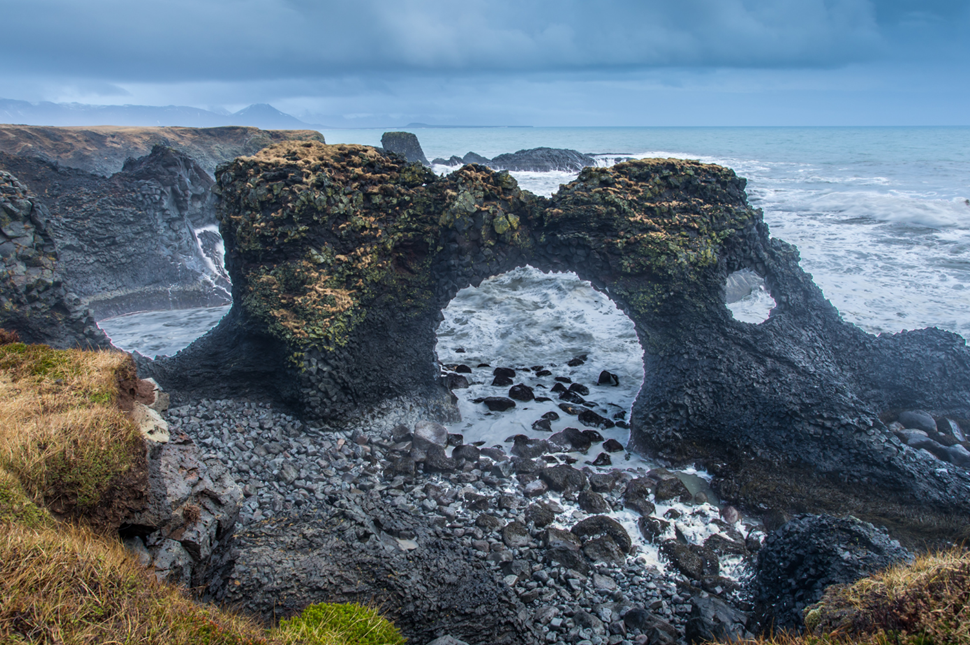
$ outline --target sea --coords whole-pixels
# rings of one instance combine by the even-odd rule
[[[470,150],[487,157],[537,147],[568,148],[591,154],[605,167],[624,157],[693,159],[730,167],[747,180],[748,202],[762,210],[771,235],[798,246],[802,265],[846,320],[873,334],[936,326],[970,338],[970,127],[720,128],[413,128],[428,159],[462,156]],[[531,426],[543,413],[558,412],[557,401],[520,403],[511,412],[491,413],[476,398],[506,394],[491,384],[493,366],[516,367],[516,381],[533,387],[537,396],[550,396],[551,378],[535,376],[539,367],[590,390],[585,396],[603,417],[625,422],[644,378],[642,352],[632,323],[608,297],[571,273],[549,274],[523,266],[461,291],[442,313],[435,357],[444,372],[462,364],[471,368],[469,388],[455,390],[462,419],[448,428],[473,442],[509,447],[512,436],[549,437]],[[174,354],[217,323],[229,307],[132,314],[98,322],[118,347],[152,356]],[[708,474],[689,468],[676,473],[694,493],[703,493],[710,503],[679,507],[678,530],[700,543],[713,528],[708,520],[719,512]],[[739,300],[728,304],[735,318],[756,325],[768,317],[774,300],[755,280]],[[522,188],[547,197],[578,176],[575,172],[511,172]],[[379,145],[383,130],[324,130],[327,142]],[[642,474],[655,463],[625,451],[609,454],[610,467]],[[655,548],[636,540],[645,565],[664,568]],[[599,432],[625,446],[630,434],[622,424]],[[636,515],[628,510],[613,514],[637,537]],[[577,466],[589,465],[600,450],[596,446],[587,453],[571,455]],[[602,370],[617,374],[619,385],[597,385]],[[550,424],[558,432],[576,421],[563,413]],[[757,530],[757,522],[745,517],[743,531]],[[436,165],[432,168],[441,175],[454,171],[453,166]],[[564,500],[562,505],[581,518],[578,508]],[[566,365],[577,357],[582,364]]]

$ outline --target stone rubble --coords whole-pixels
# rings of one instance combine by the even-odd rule
[[[652,487],[619,470],[607,475],[535,458],[510,457],[505,448],[463,445],[460,435],[449,435],[442,425],[426,422],[376,431],[359,427],[341,430],[310,426],[265,404],[225,400],[204,400],[167,411],[171,434],[185,433],[196,442],[206,463],[222,462],[242,488],[244,497],[238,519],[237,533],[270,520],[292,517],[348,496],[426,516],[439,534],[459,541],[467,558],[483,561],[519,598],[543,643],[609,644],[682,642],[690,620],[697,634],[725,627],[695,625],[705,615],[736,615],[735,634],[744,635],[745,605],[735,581],[718,576],[719,555],[715,544],[683,544],[689,537],[670,529],[680,512],[669,511],[662,530],[643,533],[644,539],[660,542],[671,554],[669,571],[645,564],[625,527],[604,514],[634,504],[647,511],[647,498],[675,478],[665,471],[653,474]],[[731,525],[715,517],[710,522],[720,523],[721,560],[748,558],[744,535]],[[402,550],[422,548],[408,536],[396,536]],[[692,559],[702,561],[693,580],[679,572],[689,571]],[[682,493],[676,486],[667,485],[673,497]]]

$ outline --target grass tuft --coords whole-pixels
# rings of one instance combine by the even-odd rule
[[[395,627],[374,609],[358,604],[345,604],[322,603],[308,606],[300,615],[281,622],[278,629],[283,638],[310,645],[403,645],[406,640]]]

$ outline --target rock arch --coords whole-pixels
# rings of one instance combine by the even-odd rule
[[[542,270],[570,270],[607,293],[635,323],[644,353],[646,379],[632,414],[632,447],[678,461],[700,461],[713,470],[723,495],[751,506],[796,511],[838,509],[907,530],[932,524],[946,535],[965,534],[970,478],[955,470],[931,479],[928,458],[902,448],[877,415],[894,407],[917,407],[970,418],[970,353],[961,337],[934,329],[878,339],[844,322],[799,265],[796,248],[770,237],[760,212],[747,205],[744,180],[727,168],[690,161],[653,159],[585,170],[549,200],[520,190],[512,176],[470,164],[443,178],[418,165],[364,146],[293,143],[279,145],[221,167],[216,189],[235,306],[218,328],[174,359],[148,367],[170,387],[208,396],[271,389],[308,417],[334,420],[398,397],[421,401],[427,413],[446,417],[451,408],[433,362],[434,330],[441,310],[461,288],[527,263]],[[726,275],[746,267],[762,275],[777,306],[765,324],[749,326],[732,319],[721,294]]]

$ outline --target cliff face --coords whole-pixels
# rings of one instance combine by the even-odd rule
[[[61,349],[76,347],[109,347],[108,340],[96,325],[89,311],[82,307],[79,299],[66,289],[57,252],[49,227],[50,214],[17,178],[0,170],[0,328],[16,331],[22,340],[29,343],[42,343]]]
[[[50,232],[58,251],[65,280],[84,306],[92,309],[98,318],[141,310],[220,305],[229,303],[229,282],[218,258],[206,256],[195,231],[216,225],[211,189],[213,182],[201,167],[183,153],[159,146],[147,157],[127,163],[122,171],[108,178],[45,162],[36,158],[0,153],[0,166],[16,174],[50,210]]]
[[[643,160],[587,170],[548,201],[520,190],[511,176],[471,164],[444,178],[369,147],[283,144],[225,166],[219,177],[220,217],[236,306],[216,330],[176,357],[151,368],[168,386],[206,396],[271,390],[312,418],[339,419],[394,398],[418,397],[431,415],[448,416],[449,408],[434,363],[434,330],[442,309],[461,288],[527,263],[543,270],[571,270],[609,294],[634,322],[643,348],[646,378],[633,410],[631,448],[681,462],[700,462],[716,475],[714,484],[724,497],[752,509],[847,513],[901,530],[966,536],[970,497],[970,475],[903,446],[878,418],[881,411],[916,407],[961,418],[970,416],[970,351],[961,337],[934,329],[878,339],[844,322],[799,265],[795,247],[770,238],[760,212],[747,205],[743,180],[724,167],[674,160]],[[777,306],[764,324],[736,322],[723,302],[726,277],[741,268],[763,275]]]
[[[310,130],[263,130],[252,127],[189,128],[185,127],[131,127],[111,126],[89,127],[59,127],[0,125],[0,151],[13,155],[31,156],[98,175],[109,176],[121,170],[127,159],[147,156],[156,145],[173,148],[193,158],[209,175],[213,175],[218,164],[240,156],[250,155],[267,146],[291,140],[308,140],[324,142],[323,134]]]

